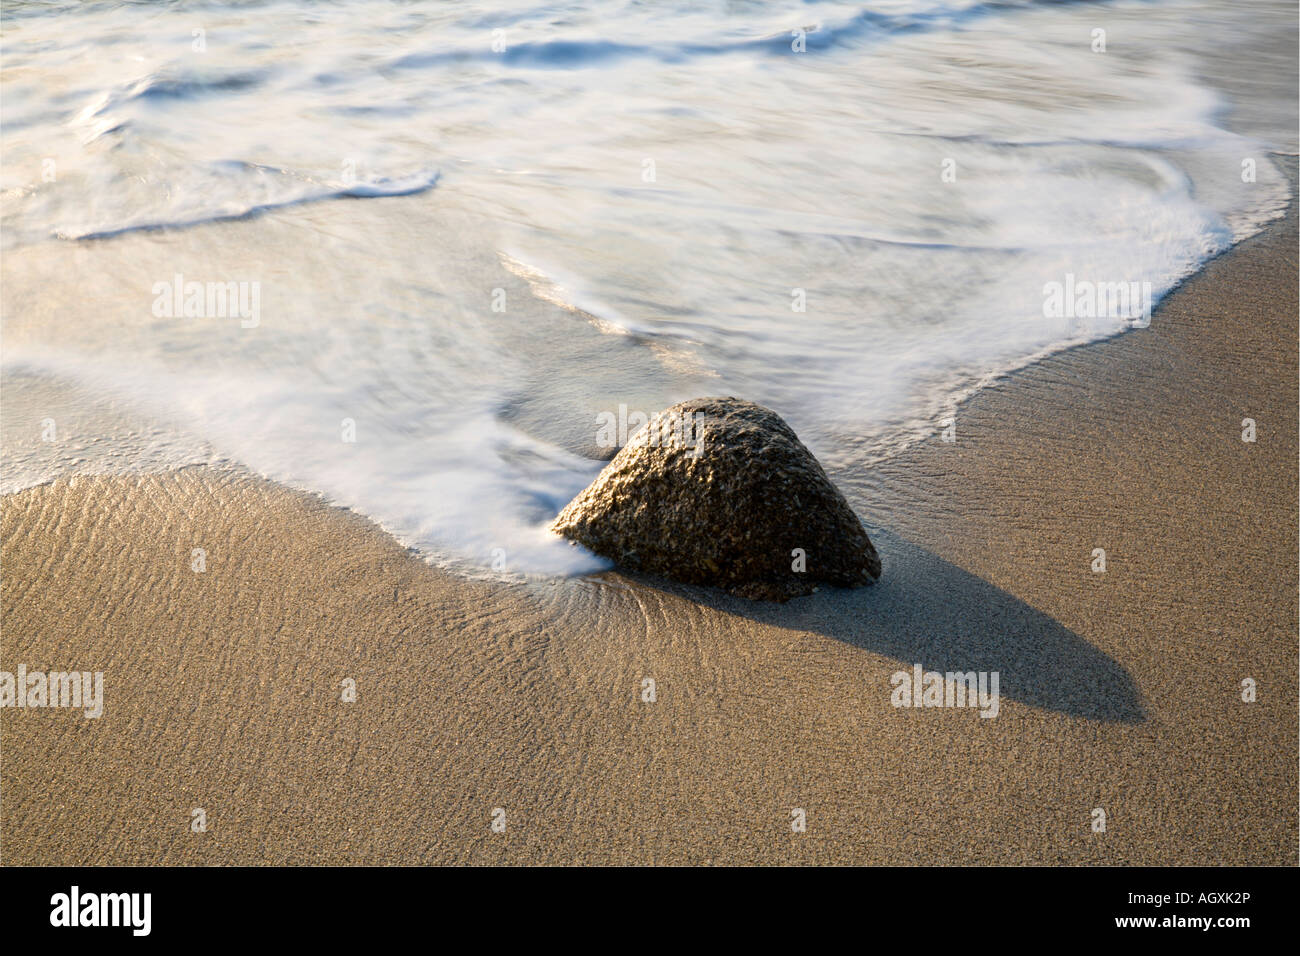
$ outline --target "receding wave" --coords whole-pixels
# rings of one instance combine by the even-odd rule
[[[105,240],[134,232],[181,229],[212,223],[253,218],[275,209],[333,199],[398,197],[416,194],[434,188],[440,178],[437,171],[422,171],[410,175],[391,178],[383,177],[348,185],[322,186],[305,183],[282,198],[214,211],[185,218],[150,219],[117,226],[94,228],[78,231],[59,230],[54,233],[55,238],[77,241]],[[297,179],[286,171],[279,170],[286,178]]]

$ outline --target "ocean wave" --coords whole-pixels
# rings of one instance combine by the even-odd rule
[[[671,42],[629,42],[601,37],[569,38],[511,43],[496,51],[479,44],[405,54],[387,64],[394,69],[416,69],[468,63],[496,63],[508,67],[542,70],[589,69],[629,59],[652,59],[669,65],[693,58],[720,57],[738,54],[762,54],[785,57],[810,52],[821,52],[871,41],[883,41],[911,34],[958,29],[982,19],[1047,6],[1102,4],[1108,0],[994,0],[959,5],[936,3],[925,9],[888,12],[864,7],[849,15],[807,22],[792,18],[785,29],[759,36],[741,35],[706,43],[683,40]],[[503,18],[490,23],[495,27],[509,21]]]
[[[270,170],[299,185],[289,187],[288,194],[276,199],[205,212],[194,216],[152,219],[120,225],[95,227],[78,230],[61,229],[53,233],[53,238],[75,241],[90,241],[110,239],[129,233],[181,229],[213,223],[249,219],[274,210],[302,204],[338,199],[400,197],[421,193],[436,187],[440,174],[436,171],[423,171],[395,177],[377,177],[353,184],[319,185],[309,179],[286,170]],[[256,168],[255,164],[237,163],[239,167]]]

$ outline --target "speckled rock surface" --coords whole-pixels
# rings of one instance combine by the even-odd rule
[[[810,452],[775,412],[751,402],[729,397],[693,399],[659,413],[558,516],[551,529],[630,570],[648,572],[689,583],[713,585],[750,599],[782,601],[811,592],[820,584],[856,588],[880,577],[881,562],[861,523]]]

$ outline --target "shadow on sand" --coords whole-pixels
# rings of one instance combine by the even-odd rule
[[[1055,620],[1006,592],[919,547],[880,529],[868,529],[884,561],[884,574],[874,586],[851,590],[830,588],[783,605],[743,600],[712,588],[694,587],[638,576],[636,580],[662,591],[679,594],[705,606],[777,628],[795,628],[821,634],[899,661],[901,670],[920,662],[926,671],[997,671],[1000,675],[1000,695],[1006,699],[1075,717],[1112,722],[1136,723],[1146,719],[1138,690],[1126,669]]]

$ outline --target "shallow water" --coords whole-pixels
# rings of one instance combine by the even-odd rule
[[[1202,263],[1280,213],[1288,193],[1270,153],[1294,150],[1294,82],[1259,88],[1243,111],[1202,77],[1224,72],[1223,50],[1280,42],[1291,61],[1242,62],[1240,71],[1294,69],[1294,7],[1211,2],[543,3],[340,2],[6,3],[3,25],[3,492],[68,473],[163,468],[198,462],[235,463],[359,510],[438,561],[538,573],[575,573],[598,563],[546,534],[546,522],[601,469],[598,414],[647,411],[702,394],[736,394],[777,408],[832,470],[871,463],[934,431],[970,389],[1039,355],[1128,328],[1130,316],[1045,317],[1048,282],[1149,283],[1153,301]],[[232,281],[246,312],[219,316],[206,286]],[[202,283],[203,304],[187,317],[188,283]]]

